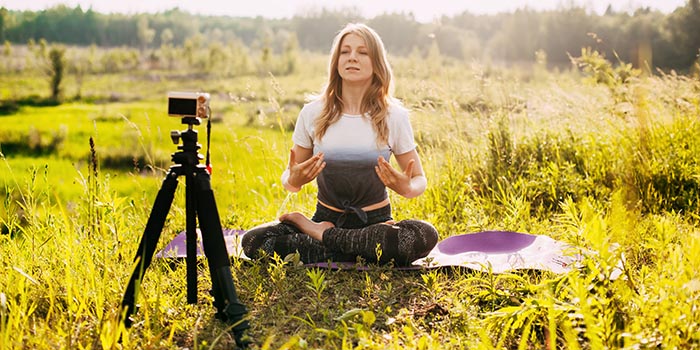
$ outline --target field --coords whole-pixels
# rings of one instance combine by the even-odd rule
[[[531,271],[497,274],[458,269],[402,271],[380,266],[367,271],[336,271],[298,267],[291,258],[277,257],[251,262],[232,259],[233,276],[240,298],[248,308],[254,349],[505,349],[700,348],[700,163],[700,80],[671,73],[646,76],[627,66],[615,66],[585,51],[578,61],[581,69],[548,70],[541,66],[514,68],[444,59],[393,58],[397,95],[412,111],[412,122],[430,186],[424,195],[410,201],[391,194],[395,220],[415,218],[431,221],[443,237],[486,230],[507,230],[547,235],[591,252],[577,269],[565,275]],[[324,84],[325,57],[304,53],[296,73],[285,76],[193,74],[162,70],[142,70],[66,78],[62,104],[39,103],[48,92],[48,80],[39,72],[4,72],[1,77],[0,182],[3,203],[0,214],[0,349],[102,348],[107,349],[221,349],[234,347],[228,326],[214,319],[207,264],[200,264],[199,304],[187,305],[184,263],[154,262],[144,278],[133,328],[121,327],[119,305],[151,206],[176,147],[169,138],[170,130],[183,130],[179,119],[166,116],[166,93],[173,90],[212,92],[211,154],[213,166],[212,182],[224,228],[245,229],[274,219],[282,212],[294,210],[311,214],[316,201],[313,185],[296,194],[287,194],[278,182],[291,145],[291,129],[302,102]],[[185,228],[184,186],[179,187],[159,247]],[[621,261],[624,273],[618,278],[610,277]],[[197,127],[206,152],[206,127]]]

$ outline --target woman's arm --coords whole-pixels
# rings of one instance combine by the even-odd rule
[[[427,180],[424,174],[419,155],[415,149],[400,155],[394,155],[402,172],[400,172],[393,168],[389,162],[380,156],[378,159],[378,164],[375,168],[378,175],[384,184],[399,194],[407,198],[412,198],[421,195],[425,190],[427,186]]]

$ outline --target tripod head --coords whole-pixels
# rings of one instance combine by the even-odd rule
[[[182,123],[188,125],[188,129],[181,131],[173,130],[170,134],[173,143],[176,144],[179,151],[172,154],[171,158],[174,163],[179,165],[196,167],[199,163],[200,160],[204,159],[204,156],[197,152],[201,149],[201,144],[198,143],[198,132],[194,129],[194,125],[199,125],[201,122],[200,118],[194,117],[182,117]],[[181,139],[183,145],[178,145]]]

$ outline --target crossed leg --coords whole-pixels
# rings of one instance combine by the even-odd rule
[[[314,222],[312,221],[302,214],[298,212],[294,212],[290,213],[287,213],[280,216],[279,221],[291,224],[295,226],[304,233],[315,239],[319,241],[323,241],[323,232],[328,229],[336,226],[332,223],[327,221],[319,222]]]

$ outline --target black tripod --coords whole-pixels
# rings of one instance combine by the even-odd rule
[[[245,306],[239,301],[234,285],[222,229],[210,181],[210,176],[205,166],[198,163],[203,156],[197,152],[202,147],[197,141],[197,131],[193,129],[193,125],[200,125],[200,118],[184,117],[182,123],[188,125],[188,129],[182,132],[174,131],[170,134],[175,144],[179,143],[178,139],[182,139],[183,145],[178,145],[179,151],[172,154],[173,163],[158,193],[144,231],[135,260],[140,262],[135,268],[130,279],[122,301],[122,307],[125,313],[123,322],[128,329],[132,322],[131,316],[135,310],[135,292],[151,262],[178,184],[177,178],[183,174],[186,178],[186,254],[187,276],[187,301],[191,304],[197,303],[197,269],[196,260],[197,238],[196,229],[198,217],[201,231],[204,251],[211,275],[213,303],[217,310],[216,317],[231,324],[236,343],[240,347],[247,347],[248,343],[243,334],[249,327],[248,321],[243,318],[247,311]]]

